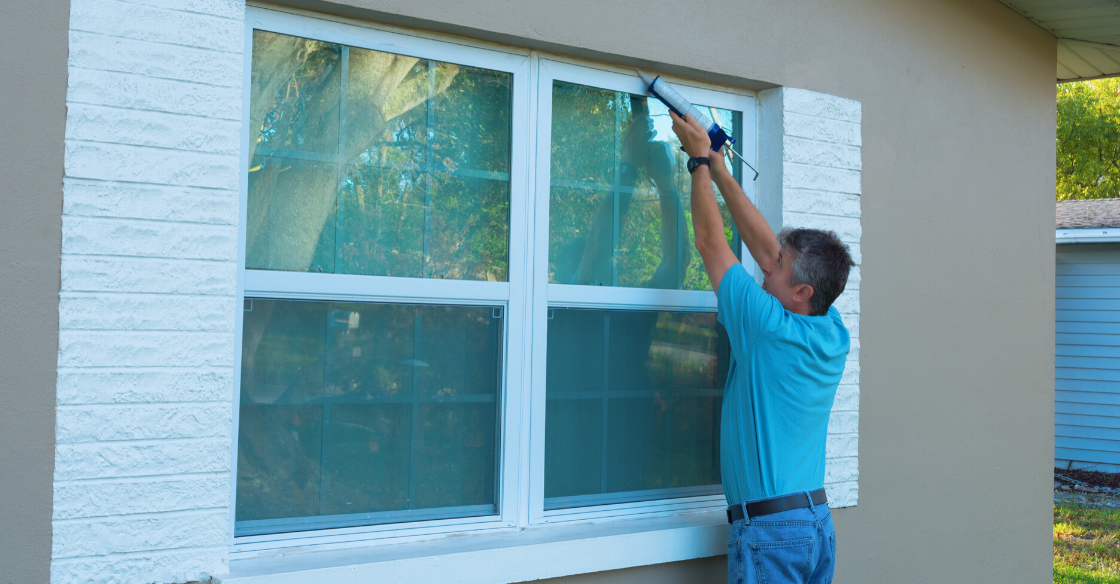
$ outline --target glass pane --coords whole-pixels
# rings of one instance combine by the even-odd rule
[[[334,154],[338,150],[340,97],[342,86],[342,45],[261,31],[254,31],[251,79],[251,102],[250,123],[256,150],[283,150],[313,153]]]
[[[379,404],[340,404],[331,406],[330,421],[326,434],[324,489],[322,510],[316,509],[302,515],[342,515],[365,512],[370,513],[385,512],[408,508],[411,423],[411,406],[406,403],[383,403]],[[297,517],[301,515],[287,515],[281,517]]]
[[[450,403],[424,403],[420,405],[419,416],[420,427],[416,446],[415,483],[416,508],[450,508],[493,503],[495,490],[496,446],[495,438],[496,416],[492,401]]]
[[[690,203],[691,180],[683,165],[688,158],[680,149],[665,105],[645,97],[557,81],[553,85],[550,209],[549,276],[552,283],[697,290],[711,289],[692,239]],[[734,137],[742,134],[741,112],[707,108]],[[721,195],[713,183],[731,248],[738,253],[738,239]],[[737,163],[735,178],[742,179]]]
[[[264,520],[312,515],[318,511],[320,494],[320,460],[322,429],[321,408],[313,406],[281,405],[266,406],[242,404],[239,423],[238,464],[236,513],[238,520]]]
[[[246,267],[256,269],[500,281],[508,281],[511,74],[326,43],[263,31],[254,31],[251,109],[252,159],[250,163]]]
[[[555,399],[547,401],[546,416],[545,488],[546,508],[550,499],[591,494],[604,492],[603,481],[603,409],[605,404],[602,399]]]
[[[546,378],[545,509],[549,509],[720,493],[719,422],[730,349],[723,329],[711,313],[604,310],[550,308]]]
[[[253,156],[249,177],[249,191],[250,195],[247,233],[265,233],[268,237],[248,237],[246,243],[246,267],[293,271],[334,272],[335,260],[335,209],[333,187],[336,171],[335,165],[321,162],[276,156]],[[293,221],[292,216],[315,219],[307,221]]]
[[[495,514],[497,510],[497,451],[503,308],[495,307],[431,306],[250,299],[244,314],[236,535],[243,535],[426,519]]]

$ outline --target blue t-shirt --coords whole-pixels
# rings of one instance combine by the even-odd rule
[[[823,316],[804,316],[787,311],[776,298],[761,288],[739,263],[728,269],[718,288],[718,320],[727,330],[732,353],[723,400],[721,419],[721,473],[726,498],[730,504],[791,493],[815,490],[823,486],[827,430],[831,408],[850,347],[850,336],[834,306]]]

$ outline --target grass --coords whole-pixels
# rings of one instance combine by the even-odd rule
[[[1054,563],[1053,584],[1120,584],[1120,510],[1056,503],[1054,507]]]

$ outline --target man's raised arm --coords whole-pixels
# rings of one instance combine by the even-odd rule
[[[705,269],[712,284],[713,291],[717,291],[721,280],[728,269],[739,261],[726,242],[723,222],[711,186],[711,175],[708,167],[702,165],[692,171],[691,206],[696,248],[702,257]],[[690,116],[684,119],[670,112],[673,120],[673,130],[680,140],[683,148],[690,157],[709,157],[711,143],[706,131]]]
[[[779,258],[780,246],[771,228],[762,215],[745,194],[724,162],[724,151],[721,147],[720,151],[708,154],[711,158],[711,176],[718,186],[740,235],[752,256],[762,271],[768,273],[773,270]]]

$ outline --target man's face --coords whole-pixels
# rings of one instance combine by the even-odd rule
[[[763,270],[764,278],[762,288],[779,300],[783,307],[792,312],[802,312],[798,310],[801,304],[798,297],[804,295],[804,290],[799,290],[806,285],[791,286],[791,269],[792,259],[783,246],[779,254],[778,264],[770,271]]]

